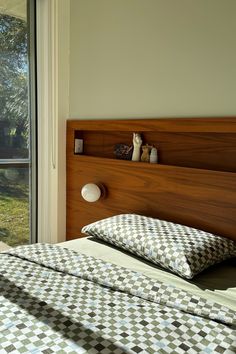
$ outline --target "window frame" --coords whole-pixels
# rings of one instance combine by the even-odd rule
[[[37,73],[38,79],[37,83],[38,107],[38,211],[38,242],[49,243],[63,242],[66,238],[66,120],[69,115],[69,36],[70,2],[67,0],[41,0],[36,2],[37,10]]]

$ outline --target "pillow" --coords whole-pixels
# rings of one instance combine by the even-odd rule
[[[217,236],[207,232],[190,227],[154,218],[133,214],[122,214],[98,221],[83,227],[82,232],[106,241],[163,267],[185,278],[190,279],[210,266],[232,257],[236,256],[236,243],[232,240]]]

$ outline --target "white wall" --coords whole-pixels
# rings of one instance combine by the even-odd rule
[[[70,84],[69,109],[71,118],[113,118],[146,117],[211,116],[236,115],[236,1],[232,0],[71,0],[70,25]]]

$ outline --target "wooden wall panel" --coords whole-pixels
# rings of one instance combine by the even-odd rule
[[[203,168],[215,170],[236,172],[236,134],[230,133],[176,133],[146,132],[141,134],[142,136],[143,144],[155,145],[158,149],[159,163],[186,167]],[[114,148],[115,144],[120,143],[132,145],[132,132],[126,132],[86,131],[79,135],[84,139],[84,155],[101,156],[108,158],[115,158],[114,153]]]
[[[144,119],[100,120],[92,120],[72,119],[68,120],[70,128],[74,130],[78,129],[92,131],[90,130],[101,131],[107,130],[110,131],[135,131],[144,132],[148,131],[171,132],[183,132],[194,133],[198,132],[217,133],[236,133],[236,116],[234,117],[222,117],[216,118],[212,117],[202,118],[183,118],[149,119]]]
[[[131,212],[165,219],[181,223],[215,233],[236,240],[236,118],[193,118],[189,119],[117,121],[68,121],[67,132],[67,239],[73,239],[81,236],[80,229],[86,224],[115,214]],[[159,147],[160,165],[155,165],[138,162],[116,160],[112,158],[114,144],[118,142],[128,143],[132,141],[132,131],[141,132],[148,143],[155,143]],[[103,184],[107,191],[106,197],[95,203],[85,202],[80,195],[80,191],[83,185],[90,182]],[[74,137],[83,137],[85,146],[84,155],[74,155]]]
[[[232,238],[236,240],[236,179],[234,173],[217,172],[197,169],[193,169],[170,166],[154,166],[150,164],[144,167],[137,163],[110,160],[106,159],[102,160],[95,158],[80,157],[68,160],[68,185],[67,214],[68,239],[78,238],[81,228],[88,223],[110,216],[121,213],[137,213],[149,216],[157,217],[191,226]],[[81,187],[88,182],[103,184],[107,191],[107,195],[96,203],[89,203],[83,200],[80,194]]]

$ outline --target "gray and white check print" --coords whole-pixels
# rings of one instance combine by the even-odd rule
[[[119,247],[129,251],[165,268],[185,278],[190,279],[210,266],[232,257],[236,256],[236,244],[234,241],[200,230],[190,227],[162,220],[134,214],[123,214],[101,220],[83,227],[82,232],[92,236],[95,236]]]
[[[30,353],[34,354],[67,353],[111,354],[132,353],[152,354],[157,353],[235,353],[236,345],[236,313],[228,308],[212,303],[171,286],[153,280],[139,273],[57,246],[40,244],[19,247],[0,254],[0,353]]]

